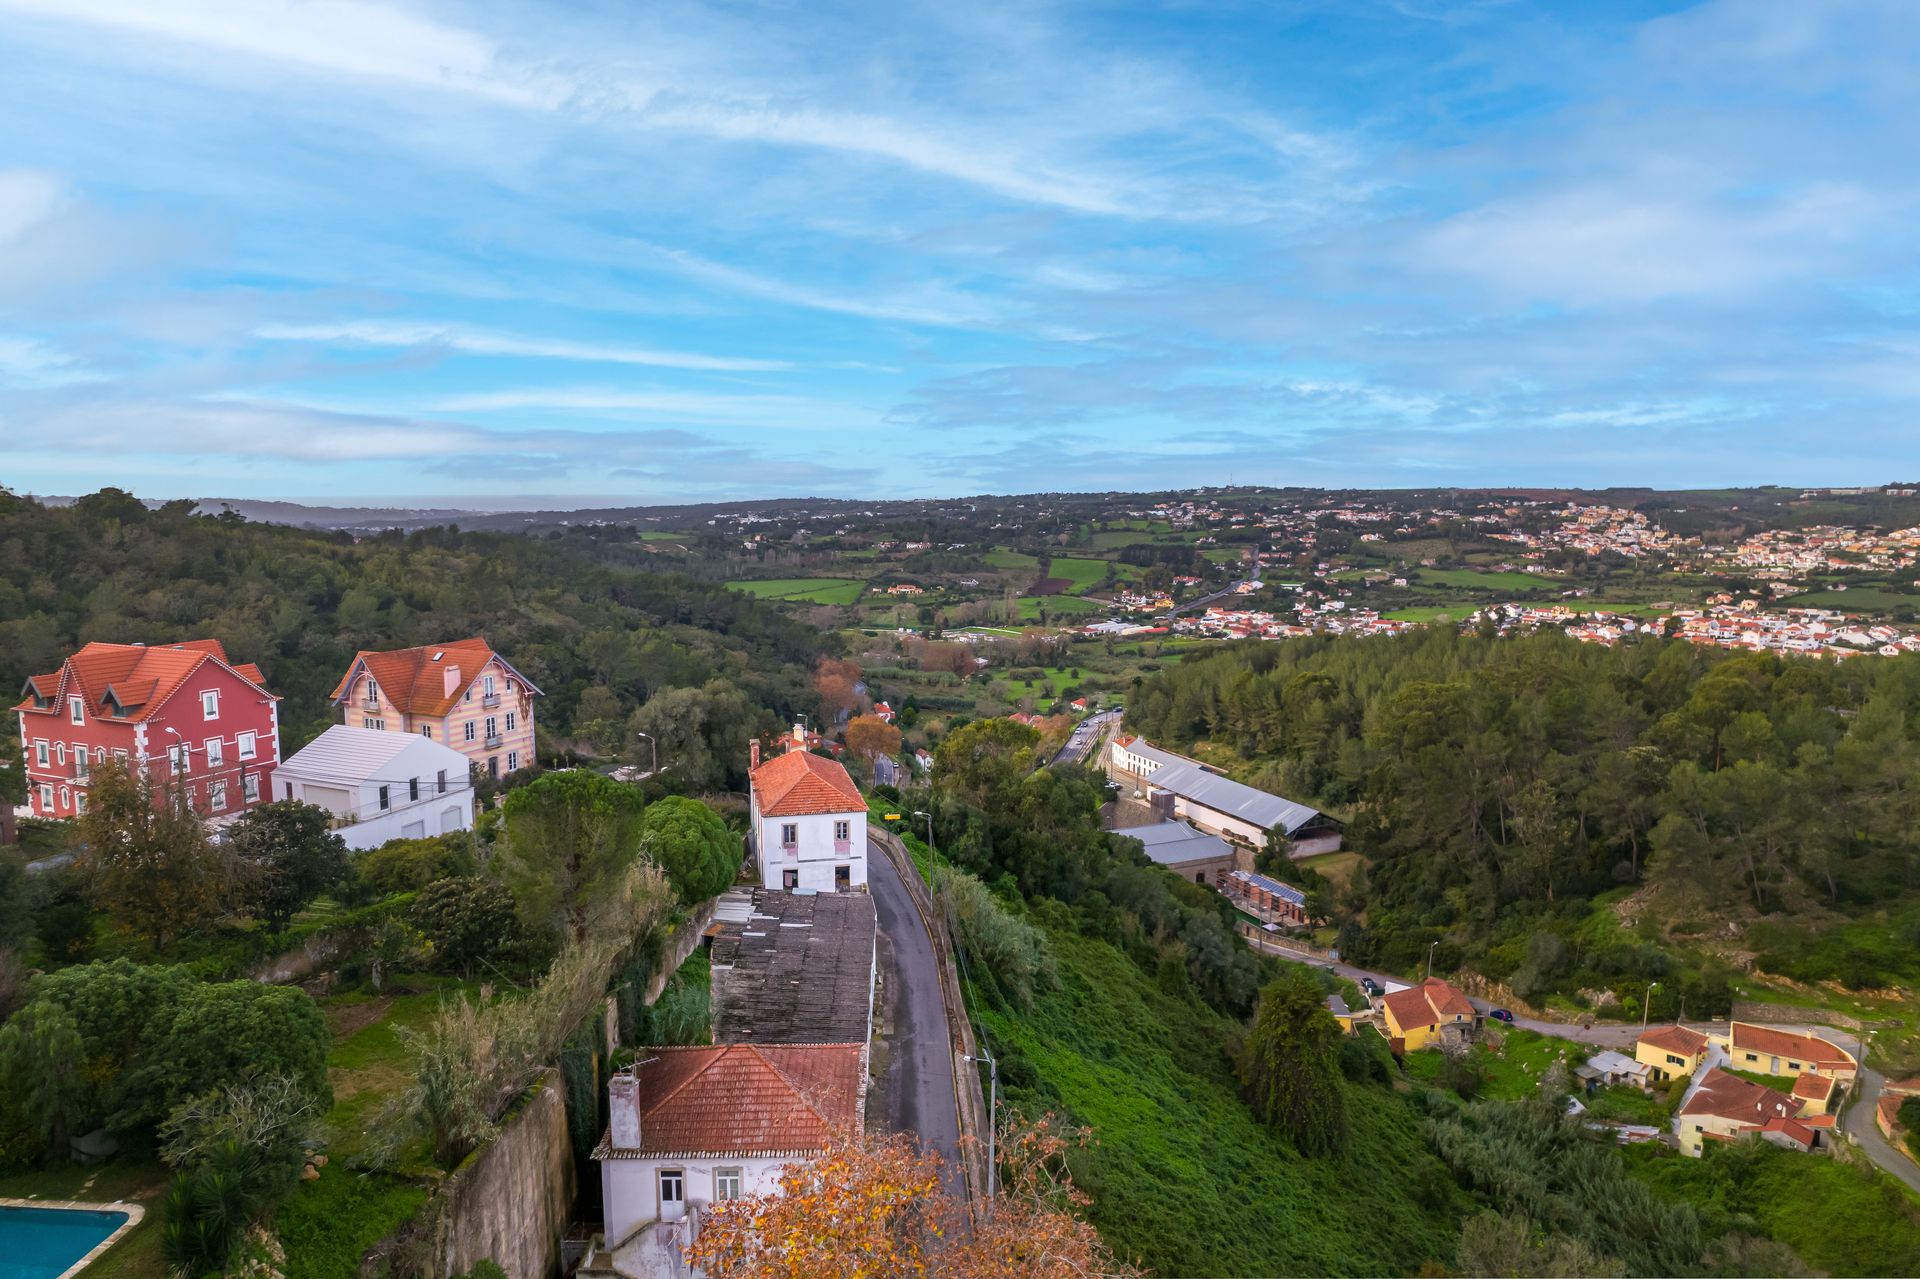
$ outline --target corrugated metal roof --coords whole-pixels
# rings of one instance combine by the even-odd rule
[[[1266,829],[1280,828],[1291,834],[1320,815],[1318,810],[1206,771],[1191,763],[1177,762],[1162,765],[1149,775],[1150,784],[1204,806]]]
[[[1224,839],[1198,830],[1185,822],[1167,821],[1144,826],[1115,830],[1116,834],[1141,841],[1150,859],[1162,865],[1180,865],[1197,861],[1231,858],[1234,850]]]

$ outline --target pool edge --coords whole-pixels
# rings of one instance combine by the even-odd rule
[[[144,1206],[131,1202],[67,1201],[61,1200],[0,1198],[0,1207],[33,1208],[117,1212],[126,1213],[126,1220],[104,1239],[57,1276],[57,1279],[73,1279],[142,1221],[145,1214]]]

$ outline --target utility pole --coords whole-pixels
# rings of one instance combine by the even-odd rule
[[[933,831],[933,818],[930,812],[914,810],[912,816],[925,819],[927,832],[927,844],[932,861],[937,864],[938,858],[937,850],[935,847]],[[931,865],[929,871],[929,880],[931,876]]]
[[[990,1053],[977,1056],[963,1054],[963,1058],[970,1063],[983,1062],[989,1066],[989,1098],[990,1112],[987,1145],[987,1213],[991,1218],[996,1190],[995,1140],[997,1129],[997,1063]]]

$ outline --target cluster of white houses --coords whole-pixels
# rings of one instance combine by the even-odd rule
[[[332,695],[344,719],[292,757],[280,757],[278,703],[258,665],[232,661],[217,638],[154,645],[90,642],[48,674],[29,677],[15,711],[28,775],[31,816],[64,819],[85,814],[93,769],[111,759],[146,777],[159,793],[178,798],[217,825],[262,802],[293,799],[327,808],[350,848],[371,848],[392,838],[437,834],[472,826],[472,771],[496,776],[533,763],[533,701],[541,691],[477,637],[441,645],[357,654]]]
[[[712,1045],[639,1049],[635,1064],[609,1081],[609,1126],[592,1155],[601,1171],[603,1224],[577,1274],[640,1277],[685,1275],[685,1252],[706,1217],[733,1199],[779,1192],[781,1169],[860,1135],[864,1127],[878,921],[867,886],[866,802],[842,764],[809,751],[806,731],[797,726],[781,754],[763,761],[757,740],[750,748],[750,843],[760,886],[736,889],[720,898],[709,933]]]

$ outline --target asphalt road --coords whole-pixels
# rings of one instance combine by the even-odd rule
[[[959,1120],[952,1064],[953,1040],[941,991],[937,959],[923,921],[886,851],[869,839],[868,878],[880,928],[891,944],[892,968],[885,973],[891,1003],[893,1030],[881,1088],[882,1114],[869,1113],[869,1120],[891,1131],[912,1134],[944,1159],[949,1189],[964,1196],[964,1181],[958,1161]]]
[[[1075,727],[1072,734],[1051,763],[1056,764],[1085,762],[1120,720],[1119,711],[1104,711],[1087,718]]]

